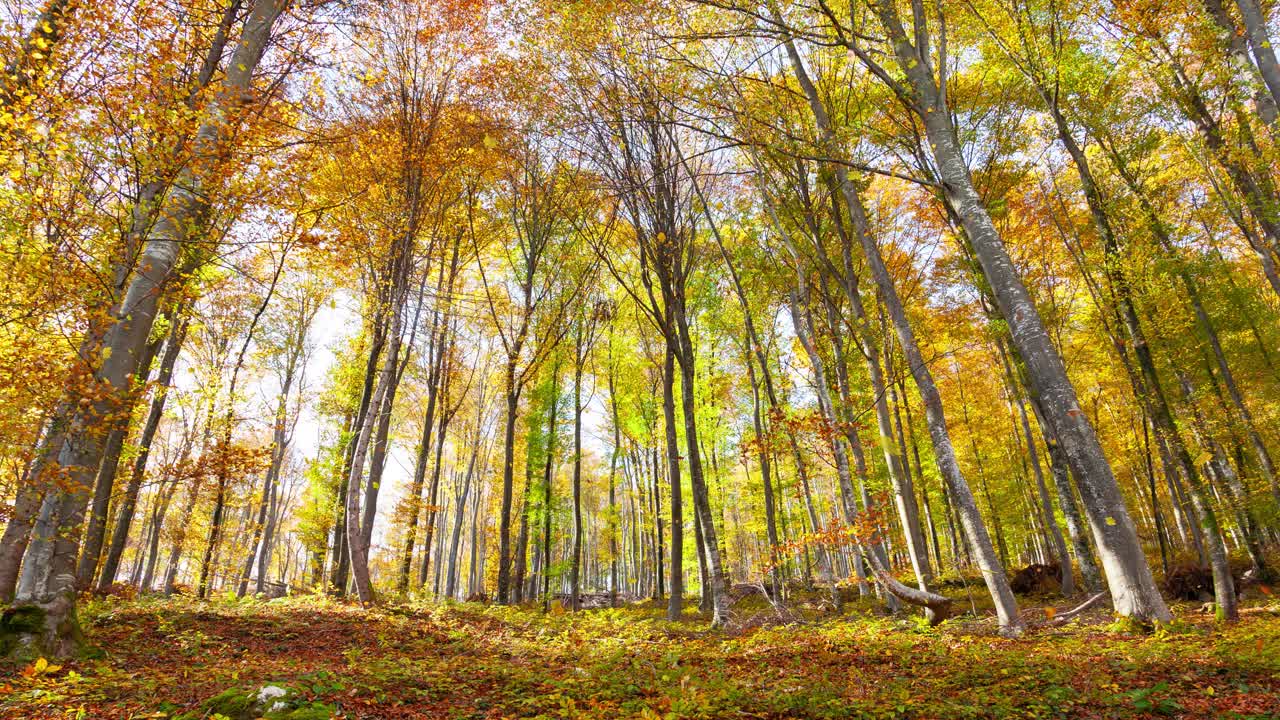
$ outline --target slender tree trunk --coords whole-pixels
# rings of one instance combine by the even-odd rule
[[[361,521],[362,545],[367,548],[371,543],[387,450],[391,415],[400,377],[400,355],[402,343],[400,328],[396,322],[391,335],[384,365],[379,383],[386,382],[388,386],[382,391],[381,404],[374,407],[372,416],[369,420],[374,426],[368,476],[365,482]]]
[[[526,575],[528,567],[528,550],[533,509],[534,471],[533,465],[526,460],[525,467],[525,479],[522,491],[520,519],[520,525],[517,535],[514,562],[514,576],[512,582],[512,603],[518,605],[534,593],[526,592]]]
[[[541,592],[544,612],[549,612],[552,600],[549,589],[552,564],[551,552],[552,504],[556,441],[558,433],[558,414],[560,383],[558,363],[552,370],[552,388],[548,411],[547,441],[546,456],[544,461],[542,511],[542,588]]]
[[[265,592],[270,564],[275,548],[276,530],[278,526],[280,510],[280,492],[278,477],[270,486],[270,499],[266,523],[262,534],[261,547],[257,555],[257,576],[255,586],[255,594],[261,594]],[[281,582],[288,584],[287,566],[285,571],[280,573]]]
[[[583,408],[581,398],[581,392],[584,358],[584,344],[582,322],[579,321],[576,334],[573,398],[574,420],[573,436],[574,448],[572,478],[572,494],[574,525],[570,571],[570,610],[577,611],[581,608],[580,593],[583,524],[582,509],[582,418]]]
[[[259,572],[257,591],[261,593],[267,561],[269,541],[268,522],[269,505],[277,490],[279,480],[288,446],[288,401],[302,349],[303,338],[297,338],[287,362],[275,413],[270,464],[264,479],[263,489],[249,543],[249,549],[237,589],[237,597],[242,597],[247,593],[250,578],[257,558],[261,555],[262,559],[257,565]]]
[[[608,524],[610,561],[610,580],[609,584],[610,598],[610,607],[616,607],[618,599],[619,573],[619,516],[615,484],[619,457],[621,452],[621,426],[618,409],[615,375],[615,367],[612,359],[613,339],[611,326],[609,350],[609,360],[607,366],[607,378],[613,441],[610,454],[609,478],[608,482],[609,492],[608,500],[609,504]],[[636,525],[633,521],[632,526],[633,532]],[[638,567],[635,574],[639,576]]]
[[[694,351],[682,299],[674,309],[673,317],[678,335],[680,352],[677,356],[681,371],[682,404],[690,475],[695,510],[702,524],[709,585],[703,592],[711,591],[712,596],[713,614],[712,627],[722,627],[728,620],[728,597],[725,591],[724,573],[716,527],[711,508],[708,488],[705,481],[698,442],[696,414],[695,364]],[[677,291],[683,295],[683,288]]]
[[[329,591],[340,597],[345,596],[348,582],[350,557],[346,542],[346,509],[348,490],[348,479],[355,448],[354,438],[360,431],[359,423],[363,415],[362,409],[347,416],[343,462],[338,479],[338,490],[336,498],[336,511],[331,536],[331,551]],[[367,392],[371,392],[371,381],[366,377],[366,394],[361,407],[368,401]]]
[[[1071,596],[1075,592],[1074,574],[1071,557],[1068,553],[1065,538],[1057,522],[1041,464],[1036,442],[1030,425],[1026,400],[1022,395],[1002,339],[997,344],[1011,398],[1017,406],[1021,429],[1026,443],[1029,459],[1036,482],[1036,489],[1043,518],[1048,530],[1057,560],[1062,569],[1062,581],[1061,588],[1064,596]]]
[[[674,392],[676,351],[674,338],[668,338],[664,361],[662,383],[662,397],[670,497],[670,513],[671,519],[669,600],[666,619],[673,622],[679,620],[683,607],[683,520],[680,457],[677,435]],[[655,502],[658,502],[658,486],[655,481]],[[659,596],[661,593],[661,582],[659,582]],[[659,539],[661,531],[659,518]]]
[[[159,549],[163,524],[173,496],[177,488],[177,482],[170,484],[168,488],[162,488],[155,507],[152,512],[145,547],[145,567],[138,585],[139,590],[144,592],[151,590],[159,554]],[[139,547],[140,562],[143,548]]]
[[[517,417],[519,397],[519,391],[516,385],[516,370],[517,356],[509,355],[507,362],[505,376],[505,388],[506,410],[504,421],[503,467],[503,490],[499,523],[499,565],[497,579],[497,603],[508,604],[510,600],[511,568],[511,517],[514,477],[515,429]]]
[[[442,412],[439,419],[436,436],[436,445],[429,494],[429,501],[426,509],[424,551],[422,562],[419,567],[418,582],[418,587],[425,587],[429,572],[432,542],[435,537],[435,529],[438,510],[439,492],[443,451],[447,428],[451,419],[451,412]],[[441,394],[447,398],[448,390],[447,379]]]
[[[381,407],[397,367],[388,350],[388,360],[384,362],[374,385],[375,389],[367,403],[362,403],[364,412],[360,422],[360,432],[353,440],[352,464],[347,479],[347,488],[345,508],[345,532],[352,576],[360,602],[367,604],[373,601],[372,588],[368,565],[369,545],[365,540],[360,509],[364,466],[375,427],[377,409]],[[366,395],[372,375],[371,369],[376,366],[381,343],[375,341],[366,368]],[[392,326],[388,334],[394,338],[400,333],[399,308],[393,308]]]
[[[480,418],[478,412],[476,433],[473,438],[471,454],[463,483],[461,494],[457,503],[450,542],[449,561],[444,597],[448,599],[454,599],[458,580],[457,561],[464,515],[478,457],[482,453]]]
[[[654,580],[653,591],[655,600],[661,600],[665,594],[664,581],[665,575],[664,570],[665,552],[663,544],[665,537],[662,522],[662,513],[660,471],[658,463],[658,450],[656,446],[651,449],[651,457],[650,468],[653,480],[653,510],[655,522],[653,547],[656,551],[654,555]]]

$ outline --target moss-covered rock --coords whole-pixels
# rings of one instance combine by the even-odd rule
[[[34,640],[43,632],[47,618],[47,613],[43,608],[36,605],[18,605],[6,608],[0,615],[0,655],[19,662],[25,662],[33,659],[41,654]]]
[[[330,720],[337,713],[334,707],[323,703],[313,702],[298,707],[273,713],[268,713],[265,717],[269,720]]]
[[[296,689],[284,684],[269,684],[256,689],[229,688],[202,703],[200,712],[180,716],[174,720],[196,720],[209,717],[220,716],[233,720],[255,720],[262,718],[269,720],[328,720],[335,715],[334,707],[322,703],[306,701]]]
[[[251,720],[250,710],[254,704],[254,698],[249,691],[236,688],[230,688],[207,700],[201,705],[207,714],[223,715],[234,720]]]

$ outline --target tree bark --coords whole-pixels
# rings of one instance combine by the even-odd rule
[[[674,391],[676,355],[675,338],[668,338],[665,352],[662,382],[662,398],[669,485],[670,489],[670,548],[667,620],[678,621],[683,608],[683,499],[679,448],[677,434]]]
[[[1280,106],[1280,65],[1268,34],[1267,23],[1261,4],[1258,0],[1236,0],[1246,31],[1245,35],[1260,73],[1271,95],[1273,107]]]
[[[514,480],[515,428],[517,418],[519,395],[519,390],[516,384],[516,370],[517,356],[509,354],[506,366],[504,387],[506,404],[504,420],[503,467],[503,483],[501,507],[499,522],[499,565],[497,579],[497,603],[507,605],[510,600],[511,568],[511,516]]]

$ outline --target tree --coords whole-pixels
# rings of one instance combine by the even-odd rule
[[[207,206],[200,188],[212,186],[219,173],[233,122],[249,97],[252,75],[271,38],[273,25],[287,7],[287,0],[263,0],[253,3],[219,92],[196,136],[195,162],[182,173],[158,213],[158,218],[147,238],[124,300],[103,342],[105,361],[95,376],[103,389],[101,398],[90,400],[85,410],[71,422],[57,464],[70,471],[69,489],[58,492],[55,516],[60,531],[44,574],[50,579],[42,596],[31,602],[45,617],[28,641],[59,658],[73,652],[80,640],[75,614],[74,566],[79,547],[79,527],[84,515],[93,471],[104,452],[104,433],[120,421],[111,419],[117,411],[120,396],[128,392],[130,379],[138,371],[143,348],[155,319],[162,290],[176,264],[178,252]]]

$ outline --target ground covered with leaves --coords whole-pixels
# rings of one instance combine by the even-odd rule
[[[94,601],[81,614],[94,651],[85,659],[59,666],[42,661],[22,667],[0,667],[0,718],[286,718],[746,718],[1120,718],[1280,718],[1280,602],[1250,606],[1240,624],[1223,630],[1192,608],[1179,608],[1182,621],[1156,633],[1135,632],[1097,613],[1060,625],[1037,622],[1022,639],[1000,639],[988,622],[961,617],[931,629],[909,619],[855,613],[824,621],[709,632],[702,621],[668,624],[652,606],[568,614],[466,605],[430,607],[392,606],[367,610],[318,598],[202,603],[177,600]],[[1031,609],[1027,615],[1046,618],[1052,613]]]

